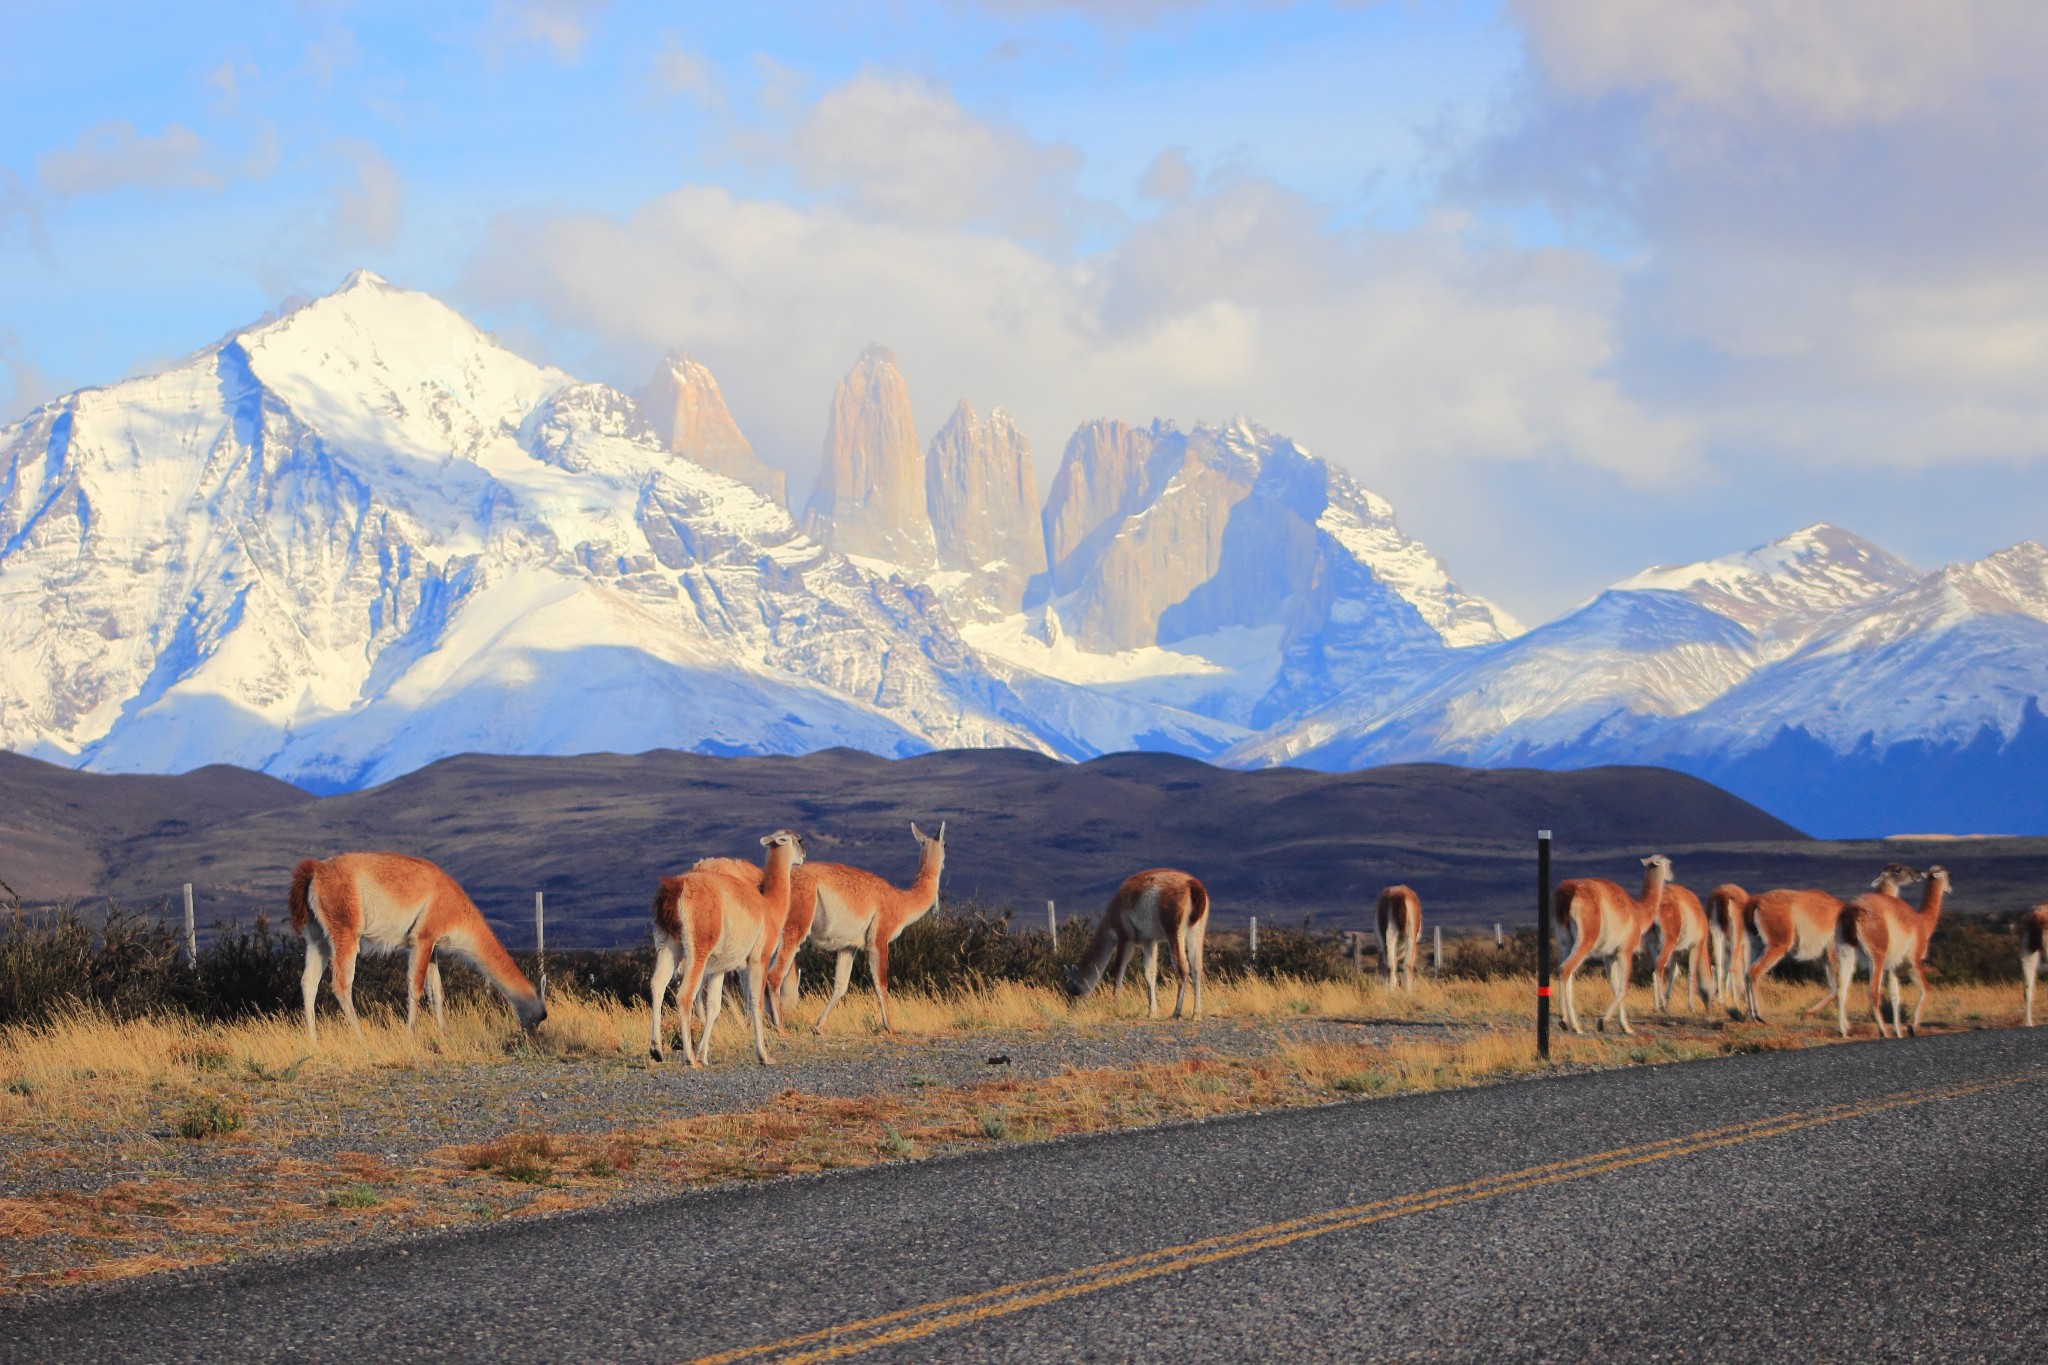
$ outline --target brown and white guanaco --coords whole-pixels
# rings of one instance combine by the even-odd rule
[[[1077,1000],[1091,994],[1113,962],[1117,973],[1116,993],[1120,995],[1123,976],[1133,954],[1143,948],[1149,1018],[1157,1014],[1158,953],[1162,943],[1169,948],[1178,983],[1173,1018],[1180,1018],[1192,985],[1193,1018],[1201,1019],[1204,975],[1203,954],[1211,901],[1204,885],[1192,875],[1175,869],[1154,868],[1129,876],[1114,894],[1079,963],[1068,972],[1068,996]]]
[[[803,861],[803,844],[799,835],[785,828],[761,839],[767,850],[761,879],[757,884],[744,874],[699,868],[662,880],[651,908],[656,955],[650,987],[652,1009],[650,1053],[657,1062],[663,1058],[662,1008],[673,976],[681,969],[679,1020],[685,1060],[694,1068],[706,1064],[711,1024],[715,1021],[715,1001],[707,1001],[705,1050],[692,1044],[689,1006],[706,980],[743,967],[747,974],[746,997],[758,1062],[771,1065],[763,1032],[763,998],[768,960],[776,945],[776,931],[788,915],[792,869]]]
[[[1376,905],[1376,917],[1383,965],[1387,973],[1389,988],[1400,986],[1402,972],[1405,966],[1408,991],[1413,991],[1415,962],[1418,955],[1422,913],[1418,894],[1406,885],[1396,885],[1381,890]]]
[[[1571,947],[1560,971],[1563,1014],[1566,1025],[1578,1034],[1585,1031],[1575,1005],[1575,977],[1590,958],[1599,957],[1606,961],[1614,999],[1597,1023],[1604,1032],[1608,1018],[1617,1016],[1623,1033],[1633,1033],[1624,1007],[1630,964],[1657,912],[1673,868],[1669,858],[1658,853],[1642,859],[1645,875],[1642,895],[1636,898],[1612,881],[1594,878],[1570,879],[1559,885],[1554,893],[1553,914],[1560,931],[1569,931]]]
[[[1880,996],[1888,986],[1893,1019],[1893,1036],[1903,1036],[1905,1030],[1917,1035],[1928,991],[1924,962],[1950,886],[1950,874],[1938,865],[1925,872],[1921,903],[1917,910],[1893,894],[1874,892],[1857,897],[1845,910],[1838,924],[1836,992],[1839,1032],[1848,1037],[1847,1000],[1858,959],[1867,965],[1872,1016],[1881,1038],[1887,1034]],[[1904,1026],[1900,1016],[1898,973],[1902,969],[1910,973],[1918,990],[1911,1026]]]
[[[1658,950],[1652,973],[1653,1007],[1661,1011],[1670,1009],[1675,964],[1682,954],[1687,973],[1689,1008],[1696,1013],[1714,1001],[1718,984],[1710,974],[1709,952],[1719,932],[1697,896],[1684,886],[1669,884],[1664,888],[1656,917],[1651,927],[1658,935]],[[1717,959],[1725,955],[1724,951],[1715,947],[1712,954]]]
[[[2024,985],[2026,1027],[2032,1027],[2034,1023],[2034,1011],[2033,1006],[2036,982],[2044,951],[2048,946],[2048,903],[2029,909],[2020,926],[2021,948],[2021,968]]]
[[[1846,905],[1831,894],[1816,890],[1773,890],[1752,898],[1744,914],[1749,928],[1761,942],[1762,950],[1746,971],[1746,1018],[1761,1021],[1757,989],[1762,978],[1788,955],[1795,961],[1820,961],[1828,978],[1826,992],[1799,1011],[1803,1018],[1828,1004],[1837,994],[1835,938]],[[1901,863],[1888,864],[1871,884],[1879,895],[1894,896],[1901,885],[1919,880],[1921,874]]]
[[[918,870],[909,887],[898,888],[869,871],[837,863],[807,864],[798,874],[769,982],[779,1028],[783,982],[793,967],[797,948],[805,941],[836,957],[833,991],[813,1030],[822,1033],[827,1019],[847,993],[856,952],[866,950],[882,1028],[894,1032],[888,1011],[888,948],[904,930],[935,907],[945,859],[945,821],[935,835],[925,835],[914,822],[909,828],[920,849]]]
[[[406,1028],[414,1029],[421,993],[429,998],[438,1026],[445,1028],[442,980],[433,953],[442,946],[471,962],[506,997],[523,1027],[533,1029],[547,1017],[544,1002],[490,929],[479,910],[453,878],[429,861],[390,852],[353,852],[323,860],[303,859],[295,868],[288,902],[293,929],[305,939],[306,958],[301,980],[307,1036],[317,1041],[314,1006],[324,965],[332,963],[331,988],[349,1025],[362,1034],[352,1000],[353,976],[360,951],[410,953]]]

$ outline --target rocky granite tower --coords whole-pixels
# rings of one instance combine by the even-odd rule
[[[680,353],[673,353],[664,360],[640,397],[640,404],[670,450],[763,493],[779,505],[787,506],[786,474],[760,460],[728,412],[715,379],[702,364]]]
[[[836,390],[828,422],[822,460],[803,518],[804,531],[834,550],[900,566],[919,577],[937,565],[936,545],[927,506],[925,459],[918,442],[906,386],[889,349],[871,344]]]
[[[1037,488],[1028,443],[1005,410],[996,407],[985,420],[963,399],[929,446],[926,463],[927,504],[941,571],[967,572],[966,591],[948,594],[966,616],[1002,616],[1020,609],[1026,583],[1047,567]]]
[[[1050,487],[1043,513],[1043,530],[1054,595],[1062,595],[1076,587],[1101,550],[1101,543],[1116,531],[1125,516],[1141,507],[1147,492],[1146,467],[1154,445],[1151,431],[1106,418],[1085,424],[1070,438]]]

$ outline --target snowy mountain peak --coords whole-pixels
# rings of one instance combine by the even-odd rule
[[[1675,591],[1751,630],[1773,655],[1788,652],[1830,615],[1910,586],[1920,578],[1920,571],[1865,539],[1827,523],[1817,523],[1743,553],[1678,567],[1658,566],[1616,584],[1614,591]]]

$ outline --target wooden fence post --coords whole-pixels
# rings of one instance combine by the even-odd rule
[[[188,965],[196,969],[197,948],[196,941],[196,927],[193,884],[183,883],[184,922],[186,946],[188,955]]]
[[[1440,975],[1442,964],[1442,938],[1441,925],[1434,926],[1433,955],[1433,971]]]
[[[1258,943],[1258,922],[1255,915],[1249,919],[1249,957],[1252,962],[1256,963]]]
[[[1049,935],[1053,938],[1056,947],[1057,937],[1057,927],[1055,902],[1049,899],[1046,903]]]
[[[537,891],[535,898],[536,961],[538,979],[537,988],[541,1001],[545,1004],[547,992],[547,977],[545,969],[544,944],[544,893]]]
[[[1538,866],[1537,966],[1538,972],[1537,1005],[1537,1049],[1539,1058],[1547,1061],[1550,1054],[1551,959],[1552,953],[1550,905],[1551,897],[1551,830],[1538,831]]]

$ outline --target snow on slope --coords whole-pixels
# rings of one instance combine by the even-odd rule
[[[1438,758],[1477,764],[1554,764],[1632,760],[1645,735],[1662,722],[1694,713],[1797,645],[1835,615],[1882,598],[1914,578],[1908,566],[1847,532],[1823,524],[1745,554],[1674,569],[1657,569],[1619,584],[1567,615],[1505,643],[1453,654],[1406,693],[1377,682],[1362,694],[1346,694],[1292,726],[1245,741],[1227,756],[1237,763],[1301,762],[1315,767],[1346,767],[1381,762]]]
[[[1879,751],[1901,744],[1967,745],[1987,729],[2007,739],[2020,733],[2029,705],[2048,695],[2048,549],[2028,541],[1975,562],[1950,565],[1828,625],[1794,654],[1647,741],[1651,753],[1727,756],[1761,747],[1785,727],[1798,728],[1840,754],[1866,746]]]
[[[1349,687],[1377,687],[1417,670],[1416,656],[1507,638],[1521,629],[1505,612],[1459,588],[1428,549],[1399,532],[1390,505],[1288,440],[1240,418],[1222,427],[1199,426],[1185,434],[1162,422],[1139,434],[1147,444],[1146,487],[1138,499],[1084,541],[1090,560],[1074,589],[1025,613],[967,630],[976,647],[1018,670],[1132,703],[1162,707],[1171,724],[1206,718],[1205,744],[1288,722]],[[1148,720],[1128,713],[1123,747],[1140,747]],[[1146,642],[1119,649],[1101,638],[1134,636]],[[1089,644],[1066,630],[1074,621],[1088,628]],[[1109,736],[1106,720],[1089,731],[1098,743]],[[1012,686],[1024,689],[1023,673],[1011,672]]]
[[[567,750],[613,747],[810,748],[848,742],[891,754],[940,745],[1047,745],[1013,694],[978,663],[928,592],[865,573],[800,536],[783,511],[749,489],[666,452],[629,399],[506,353],[445,306],[359,273],[336,294],[208,349],[167,373],[69,396],[0,431],[0,743],[96,767],[166,769],[225,759],[321,786],[354,785],[466,747]]]

